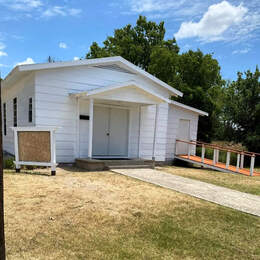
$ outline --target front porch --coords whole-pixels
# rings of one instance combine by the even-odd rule
[[[76,100],[77,108],[76,150],[75,157],[78,163],[87,162],[88,166],[84,166],[92,168],[90,165],[98,164],[101,168],[108,163],[101,159],[115,158],[118,159],[137,159],[144,164],[144,160],[153,160],[162,161],[165,159],[164,155],[156,153],[156,149],[158,134],[158,130],[163,128],[162,121],[158,120],[163,106],[168,106],[168,99],[150,91],[133,82],[120,85],[100,88],[84,92],[69,94]],[[121,160],[129,163],[131,160]],[[166,129],[167,122],[164,124]]]
[[[152,160],[137,159],[122,159],[118,158],[118,159],[113,158],[105,159],[89,159],[80,158],[76,159],[76,166],[79,168],[84,169],[88,171],[100,171],[116,169],[143,168],[153,168],[156,166],[161,166],[171,164],[171,162],[159,161],[156,162]]]

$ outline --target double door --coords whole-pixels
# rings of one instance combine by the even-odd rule
[[[104,156],[113,157],[127,157],[128,153],[128,125],[129,111],[126,109],[114,108],[99,106],[94,106],[93,129],[93,156],[99,156],[106,157]]]

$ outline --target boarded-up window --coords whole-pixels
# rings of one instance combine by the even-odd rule
[[[4,135],[6,136],[7,135],[6,120],[6,103],[4,103],[3,106],[3,119],[4,123],[3,121],[4,125]]]
[[[30,124],[32,121],[32,98],[29,98],[29,105],[28,116],[28,120]]]
[[[23,132],[18,132],[18,139],[19,159],[20,161],[29,162],[50,162],[51,160],[51,155],[50,136],[50,132],[46,131],[21,131]]]
[[[14,127],[17,127],[17,98],[14,98],[13,101],[13,123]]]

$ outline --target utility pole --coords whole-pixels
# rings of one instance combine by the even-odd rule
[[[4,223],[4,194],[3,189],[4,191],[3,174],[3,159],[2,132],[2,102],[1,95],[2,89],[1,82],[2,84],[1,73],[0,75],[0,119],[0,260],[4,260],[6,259],[5,250],[5,242]]]

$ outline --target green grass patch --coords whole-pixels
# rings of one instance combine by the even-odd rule
[[[190,178],[192,179],[201,181],[229,188],[243,192],[250,193],[256,195],[260,195],[260,176],[246,176],[239,174],[226,173],[222,172],[194,166],[195,167],[185,167],[174,166],[170,167],[165,167],[161,169],[172,174]],[[259,167],[257,170],[260,171]]]

